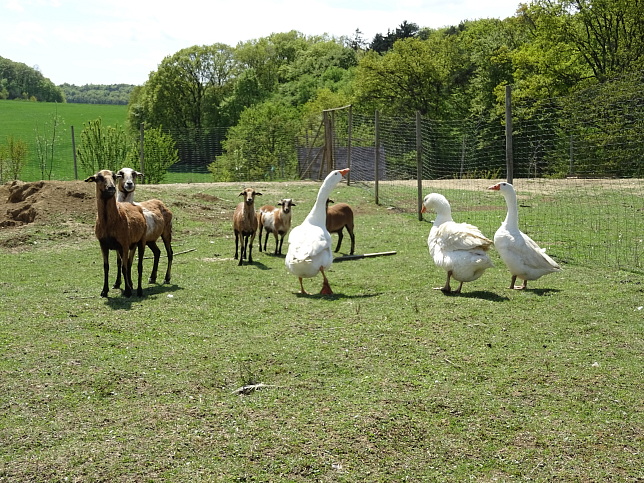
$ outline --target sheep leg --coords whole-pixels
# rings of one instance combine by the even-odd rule
[[[262,252],[262,235],[263,225],[260,221],[259,226],[259,251]],[[268,238],[268,234],[267,232],[266,238]],[[264,247],[264,252],[265,250],[265,245]]]
[[[253,245],[255,237],[255,232],[253,232],[249,235],[250,239],[248,249],[248,263],[252,263],[253,262],[252,257],[252,253]]]
[[[273,233],[275,240],[275,250],[274,255],[278,255],[278,253],[281,253],[281,247],[279,244],[279,234],[276,232]]]
[[[277,242],[276,245],[276,255],[282,255],[282,251],[283,243],[285,235],[283,234],[282,233],[279,244],[279,250],[277,247]]]
[[[167,263],[167,268],[165,277],[163,283],[170,283],[171,277],[171,270],[173,259],[173,250],[171,246],[171,240],[167,237],[162,237],[165,246],[167,257],[168,262]]]
[[[101,248],[103,259],[104,282],[102,291],[101,292],[101,297],[107,297],[109,290],[109,248],[105,244],[101,243]]]
[[[119,253],[118,254],[118,250],[116,256],[117,277],[113,286],[113,288],[117,289],[120,288],[121,282],[121,261]]]
[[[341,230],[337,232],[338,234],[338,242],[336,248],[335,247],[335,252],[339,252],[343,238],[343,229],[339,229]]]
[[[240,234],[236,229],[235,232],[235,252],[234,259],[238,259],[238,247]],[[241,260],[240,261],[241,263]]]
[[[351,241],[351,246],[350,255],[352,255],[354,254],[355,246],[355,237],[353,231],[354,230],[348,230],[349,232],[350,237]]]
[[[131,266],[134,254],[132,250],[128,249],[128,254],[124,253],[126,248],[121,248],[121,254],[122,270],[125,287],[123,294],[126,297],[130,297],[132,292]]]
[[[238,266],[241,266],[243,261],[246,257],[246,253],[248,238],[240,232],[239,237],[240,250],[239,257],[239,261]]]
[[[142,288],[142,283],[143,263],[144,253],[146,244],[142,239],[138,243],[138,279],[137,292],[137,296],[141,297],[143,295]]]
[[[160,256],[160,250],[155,242],[151,241],[152,242],[147,242],[147,246],[150,248],[153,253],[153,266],[151,274],[149,278],[149,283],[156,283],[157,274]]]
[[[320,292],[320,294],[326,295],[330,295],[334,293],[333,292],[330,287],[328,280],[323,269],[321,267],[320,271],[323,277],[323,283],[322,288]]]

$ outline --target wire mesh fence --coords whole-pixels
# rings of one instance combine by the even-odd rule
[[[576,263],[601,265],[632,270],[642,270],[644,247],[644,184],[640,151],[644,146],[642,127],[644,112],[638,112],[639,121],[623,127],[616,136],[580,135],[587,127],[582,122],[583,116],[576,110],[576,120],[565,119],[556,129],[543,129],[542,120],[521,120],[513,137],[513,183],[519,195],[521,229],[560,260]],[[345,133],[337,133],[334,163],[338,167],[348,165],[352,167],[351,181],[369,190],[378,202],[418,216],[422,197],[432,191],[444,194],[452,204],[455,219],[476,224],[491,237],[505,217],[506,209],[503,198],[485,188],[506,176],[505,129],[500,122],[496,131],[482,123],[424,120],[353,116],[352,131],[367,132],[373,128],[372,134],[351,139],[360,153],[372,153],[363,159],[346,154]],[[575,134],[560,127],[575,125]],[[625,105],[624,109],[633,115],[633,105]],[[352,170],[355,162],[359,164],[359,170]],[[597,119],[585,122],[597,124]]]

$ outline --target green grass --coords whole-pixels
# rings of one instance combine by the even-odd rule
[[[531,283],[525,292],[506,290],[510,277],[495,253],[496,267],[465,287],[462,296],[447,296],[431,288],[442,284],[445,276],[430,262],[425,241],[431,224],[372,203],[362,188],[339,186],[333,199],[349,202],[356,210],[357,253],[396,250],[396,255],[335,263],[329,277],[335,296],[300,296],[296,279],[286,272],[283,259],[254,251],[255,265],[237,267],[230,221],[239,185],[140,187],[139,198],[160,197],[175,213],[175,252],[172,284],[144,286],[145,297],[126,299],[116,290],[101,299],[102,265],[91,216],[54,219],[50,224],[0,230],[0,481],[414,481],[515,480],[558,481],[638,481],[642,479],[644,287],[641,274],[567,262],[565,253],[554,246],[548,252],[564,264],[564,271]],[[309,211],[319,185],[311,183],[256,184],[263,205],[287,195],[296,199],[295,224]],[[235,389],[255,382],[271,386],[247,395],[234,394]],[[322,285],[319,277],[304,285],[315,292]]]
[[[60,136],[55,148],[54,166],[51,179],[66,180],[74,180],[73,151],[71,129],[73,125],[77,144],[85,123],[101,118],[104,125],[118,125],[124,128],[127,118],[127,106],[121,105],[107,105],[64,103],[48,103],[0,100],[0,144],[4,144],[8,136],[12,136],[17,140],[22,140],[27,144],[28,152],[28,160],[20,178],[25,181],[33,181],[49,178],[42,175],[37,154],[36,138],[38,134],[50,140],[52,134],[51,128],[45,126],[51,123],[54,116],[58,115],[62,121],[59,131]]]

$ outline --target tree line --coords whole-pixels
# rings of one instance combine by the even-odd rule
[[[193,145],[192,153],[199,151],[197,136],[207,136],[209,131],[225,125],[229,129],[215,160],[211,149],[203,152],[203,162],[222,179],[233,179],[238,172],[266,173],[279,165],[286,176],[294,176],[295,164],[285,165],[284,159],[294,160],[292,139],[309,134],[318,127],[321,110],[352,104],[356,112],[371,113],[376,109],[387,115],[412,116],[417,112],[434,119],[474,121],[490,130],[504,123],[505,86],[512,85],[517,112],[545,132],[562,129],[554,117],[543,117],[540,109],[558,99],[644,69],[644,20],[641,0],[539,0],[519,5],[515,15],[505,19],[479,19],[439,29],[422,28],[407,21],[385,35],[378,34],[371,42],[365,42],[359,30],[348,37],[306,36],[296,31],[278,33],[230,46],[222,43],[188,47],[163,59],[144,85],[135,87],[130,98],[128,122],[133,131],[141,125],[162,128],[183,144]],[[640,96],[636,83],[624,84],[633,91],[622,95]],[[610,94],[597,97],[611,103]]]
[[[15,62],[0,56],[0,99],[18,99],[47,102],[64,102],[65,97],[61,89],[54,84],[35,68],[30,67],[23,63]]]
[[[135,86],[128,84],[115,84],[107,85],[89,84],[81,86],[77,86],[72,84],[65,83],[59,86],[63,91],[65,96],[66,102],[72,103],[95,104],[106,104],[127,105],[129,101],[129,97]]]

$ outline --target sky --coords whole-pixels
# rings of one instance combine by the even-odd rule
[[[485,18],[506,18],[514,15],[522,0],[227,0],[111,0],[107,2],[100,0],[0,0],[0,56],[36,68],[55,84],[143,84],[164,58],[188,47],[221,43],[234,47],[239,43],[268,36],[273,33],[295,30],[307,35],[354,36],[357,28],[369,43],[377,33],[386,34],[389,30],[393,31],[405,21],[430,28],[458,25],[461,21]]]

